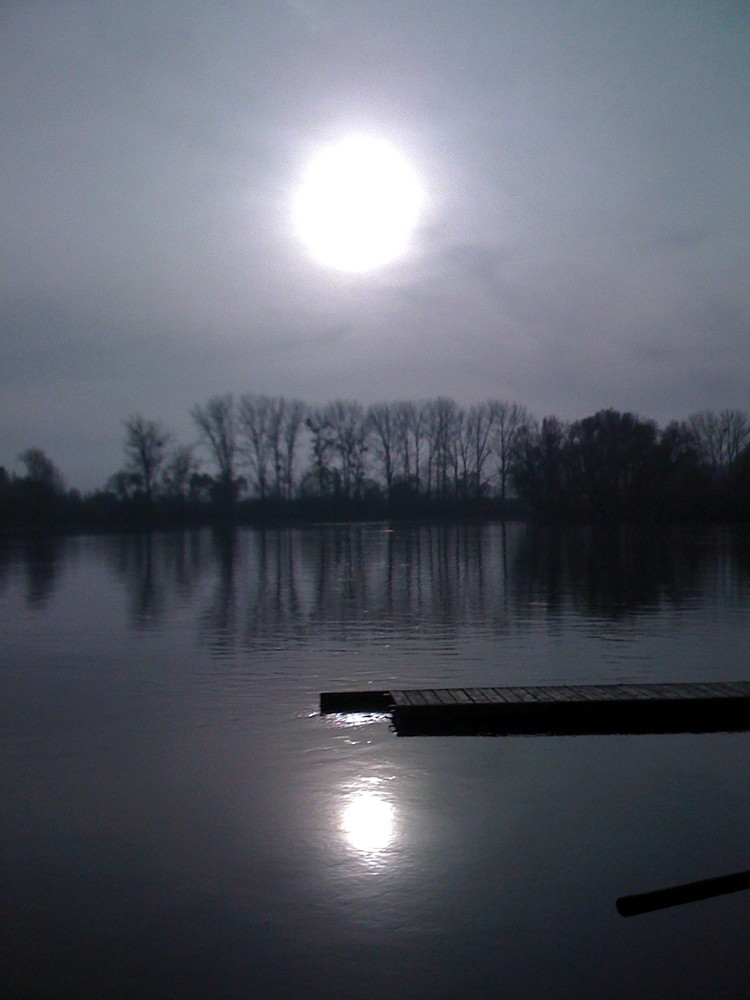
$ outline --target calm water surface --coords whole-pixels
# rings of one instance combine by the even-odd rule
[[[736,998],[748,996],[750,892],[626,919],[615,913],[616,896],[750,868],[750,734],[528,738],[396,738],[383,718],[325,719],[317,715],[319,691],[346,688],[625,681],[750,680],[750,543],[735,531],[549,532],[518,525],[442,528],[359,525],[300,530],[6,543],[0,551],[0,708],[2,996],[12,998],[433,998]]]

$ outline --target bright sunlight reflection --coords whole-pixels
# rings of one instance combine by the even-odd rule
[[[378,852],[387,848],[393,840],[395,832],[394,811],[392,804],[377,793],[366,791],[359,791],[352,796],[343,810],[341,821],[341,827],[350,845],[357,850],[366,853]]]

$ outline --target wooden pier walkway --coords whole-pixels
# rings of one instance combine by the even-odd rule
[[[750,730],[750,682],[738,682],[487,687],[331,692],[321,693],[320,714],[374,712],[390,714],[397,735],[464,735],[653,733],[731,731]]]

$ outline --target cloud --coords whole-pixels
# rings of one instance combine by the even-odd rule
[[[0,35],[0,80],[8,140],[0,150],[3,243],[0,273],[0,369],[5,463],[30,444],[48,448],[73,482],[63,459],[91,449],[90,481],[119,463],[120,420],[135,408],[190,435],[189,406],[217,392],[259,391],[322,400],[339,396],[375,399],[449,394],[467,403],[490,396],[510,397],[536,411],[577,417],[607,404],[662,418],[709,406],[750,407],[747,260],[750,228],[747,39],[750,23],[743,5],[698,3],[685,6],[641,2],[615,7],[576,0],[570,3],[423,5],[414,1],[295,0],[274,5],[145,2],[100,6],[75,1],[7,6]],[[296,243],[289,219],[289,200],[308,158],[321,142],[351,129],[380,131],[409,154],[429,191],[429,206],[410,255],[392,268],[353,279],[314,266]],[[25,403],[22,392],[52,403],[47,411]],[[108,463],[96,442],[104,436],[113,447]]]

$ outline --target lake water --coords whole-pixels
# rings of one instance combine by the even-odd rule
[[[750,539],[731,530],[637,532],[547,531],[524,526],[394,527],[374,524],[275,531],[6,542],[0,552],[1,948],[0,996],[11,998],[327,998],[349,1000],[417,998],[743,998],[748,995],[750,895],[747,891],[627,919],[614,910],[617,896],[750,868],[750,733],[574,737],[396,737],[383,717],[320,718],[319,692],[340,689],[624,681],[750,680]]]

